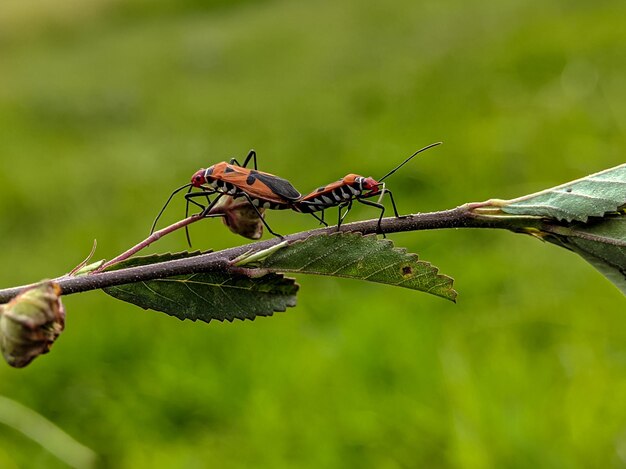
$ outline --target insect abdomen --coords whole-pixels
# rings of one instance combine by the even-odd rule
[[[324,191],[319,189],[304,197],[301,201],[296,203],[297,209],[303,213],[312,213],[336,206],[346,202],[361,194],[361,191],[349,185],[342,185],[330,190]]]

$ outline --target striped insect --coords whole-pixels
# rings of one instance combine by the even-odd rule
[[[324,225],[328,226],[324,219],[324,211],[329,208],[338,206],[338,229],[352,207],[353,200],[380,209],[380,214],[377,229],[381,233],[381,224],[385,209],[381,202],[385,193],[390,197],[395,217],[399,216],[392,192],[387,189],[383,181],[394,173],[418,154],[428,149],[441,144],[441,141],[427,146],[415,152],[399,165],[378,180],[371,177],[365,177],[355,174],[349,174],[337,181],[319,188],[295,202],[293,208],[298,212],[311,214]],[[378,200],[374,202],[366,199],[378,196]],[[321,216],[316,215],[316,212],[321,212]],[[347,209],[342,214],[343,208]]]
[[[191,178],[191,182],[173,191],[158,215],[153,224],[151,233],[155,229],[156,223],[175,194],[188,188],[185,198],[187,200],[186,215],[188,215],[190,203],[200,207],[200,217],[224,216],[223,210],[216,210],[216,214],[211,212],[217,207],[220,200],[225,196],[241,202],[247,201],[269,232],[275,236],[281,236],[272,230],[265,220],[262,212],[266,209],[280,210],[293,208],[293,203],[301,199],[301,195],[289,181],[269,173],[258,171],[255,151],[251,149],[242,165],[234,158],[227,162],[221,162],[195,172]],[[254,169],[247,169],[247,165],[252,159]],[[206,204],[198,202],[198,198],[206,200]],[[196,192],[191,192],[195,188],[200,190]],[[214,194],[215,198],[210,200]]]

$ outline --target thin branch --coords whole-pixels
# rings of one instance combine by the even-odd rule
[[[103,271],[107,268],[129,258],[133,255],[140,251],[167,234],[189,225],[190,224],[200,220],[202,217],[198,215],[193,215],[158,231],[153,232],[150,236],[141,242],[107,262],[98,268],[97,272]]]
[[[326,228],[316,229],[285,236],[281,239],[274,238],[216,252],[212,252],[191,257],[147,265],[74,277],[65,276],[55,279],[62,289],[63,294],[71,294],[118,285],[157,279],[198,272],[223,271],[230,268],[230,261],[247,252],[263,250],[283,241],[291,242],[304,239],[312,235],[329,234],[337,231],[336,225]],[[501,219],[494,217],[483,217],[473,211],[483,206],[483,202],[463,205],[450,210],[409,215],[397,218],[391,217],[382,219],[381,232],[387,234],[398,232],[451,228],[494,228],[521,231],[533,224],[533,217],[508,217]],[[341,225],[340,232],[360,232],[364,234],[377,233],[378,219],[364,221]],[[0,290],[0,303],[6,302],[30,285]],[[178,228],[198,220],[191,217],[178,223]],[[151,242],[145,241],[136,246],[144,247]],[[172,231],[169,227],[163,230]],[[538,219],[535,224],[541,224]],[[107,263],[112,264],[115,259]]]

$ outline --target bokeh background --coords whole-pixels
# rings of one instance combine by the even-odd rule
[[[352,172],[378,177],[416,149],[440,139],[445,144],[422,155],[389,180],[402,213],[439,210],[470,201],[520,196],[623,163],[626,144],[626,5],[623,1],[435,0],[375,1],[87,0],[1,0],[0,19],[0,285],[13,286],[65,273],[85,257],[97,237],[97,258],[110,258],[144,237],[167,195],[200,167],[257,149],[261,169],[289,178],[303,193]],[[458,305],[417,292],[361,282],[302,276],[297,308],[252,322],[196,324],[134,307],[95,291],[67,297],[68,327],[51,352],[21,371],[0,365],[0,394],[41,414],[98,455],[97,467],[133,468],[428,467],[624,467],[626,463],[626,305],[623,295],[583,260],[565,250],[508,232],[456,230],[392,235],[393,240],[457,279]],[[59,459],[11,426],[0,425],[0,467],[67,467]],[[191,227],[195,247],[218,249],[245,243],[215,219]],[[275,230],[285,234],[315,227],[313,218],[292,213],[271,213],[268,218]],[[159,241],[152,253],[186,249],[182,232]],[[376,211],[357,206],[350,220],[373,218]],[[169,210],[163,223],[182,217],[182,199]]]

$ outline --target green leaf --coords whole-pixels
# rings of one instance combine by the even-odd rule
[[[626,294],[626,224],[624,208],[626,204],[626,164],[621,165],[544,191],[511,200],[500,200],[494,199],[478,204],[473,204],[472,211],[474,215],[490,220],[492,225],[518,232],[526,233],[573,251],[579,254]]]
[[[183,275],[110,287],[103,290],[109,295],[144,308],[163,312],[181,319],[199,320],[209,322],[214,319],[232,321],[236,319],[253,319],[257,316],[269,316],[278,311],[285,311],[287,307],[295,306],[298,286],[293,279],[273,273],[257,278],[251,278],[245,275],[222,272],[209,272]],[[136,257],[115,265],[110,270],[146,265],[202,254],[199,252]]]
[[[591,217],[602,216],[606,213],[613,212],[626,203],[626,163],[616,167],[552,188],[536,193],[511,200],[491,200],[489,205],[498,207],[504,212],[509,214],[548,217],[560,220],[571,221],[575,220],[585,222]]]
[[[258,267],[274,272],[289,272],[351,278],[364,280],[408,288],[425,292],[454,301],[457,294],[452,287],[453,279],[447,276],[438,274],[438,269],[427,262],[419,261],[417,254],[407,254],[404,249],[394,248],[392,242],[386,239],[380,240],[374,235],[363,236],[359,233],[336,233],[329,235],[315,235],[304,240],[295,242],[273,253],[256,263]]]
[[[622,213],[595,219],[590,219],[588,223],[575,222],[564,227],[546,225],[544,235],[545,240],[576,252],[583,257],[620,289],[626,295],[626,215]]]

